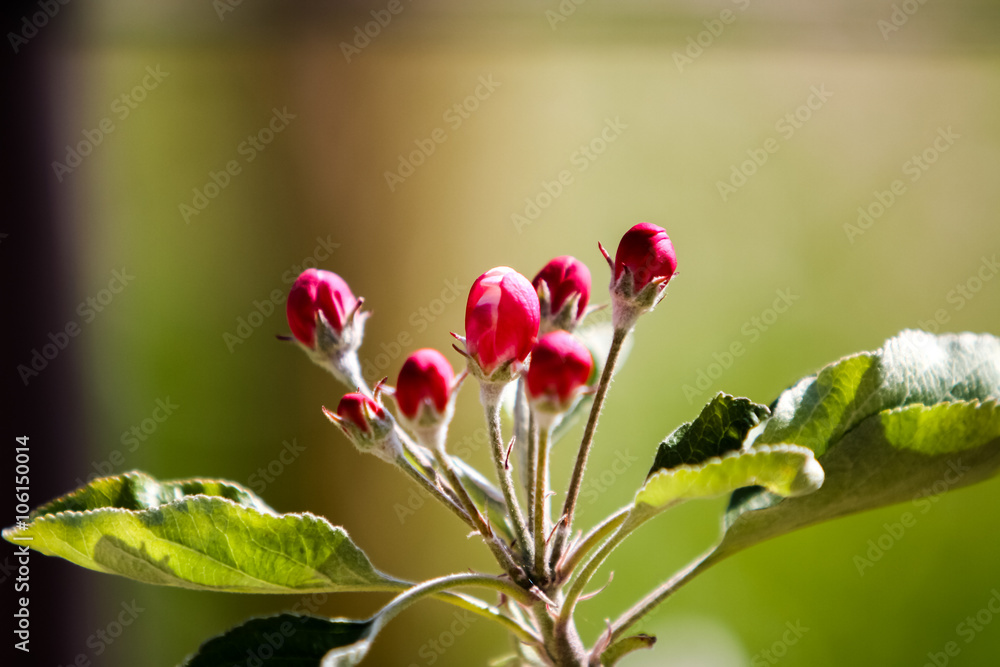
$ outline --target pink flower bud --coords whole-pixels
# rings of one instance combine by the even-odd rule
[[[410,355],[403,364],[398,377],[395,392],[395,399],[402,414],[411,421],[417,420],[424,405],[432,413],[428,416],[439,421],[446,413],[455,378],[453,370],[447,359],[439,351],[429,348],[423,348]]]
[[[571,334],[564,331],[555,331],[542,337],[533,348],[531,362],[526,374],[526,386],[529,399],[538,406],[553,412],[561,412],[569,409],[574,401],[585,388],[594,368],[592,356],[586,346]]]
[[[525,277],[508,267],[497,267],[480,276],[473,284],[468,298],[465,318],[467,353],[484,377],[489,378],[502,366],[512,362],[516,365],[523,363],[529,354],[538,334],[540,319],[540,307],[536,291]]]
[[[651,223],[640,223],[628,230],[622,238],[618,247],[614,264],[614,279],[617,283],[627,266],[633,277],[633,292],[638,293],[653,280],[661,278],[664,285],[673,275],[677,266],[676,256],[671,240],[664,229]]]
[[[308,348],[313,349],[316,345],[316,331],[318,314],[321,312],[335,334],[339,336],[359,304],[345,281],[337,274],[324,270],[308,269],[299,276],[290,291],[286,308],[288,323],[295,338]]]
[[[350,393],[343,396],[337,407],[337,415],[345,422],[349,422],[363,432],[368,433],[372,432],[372,420],[386,420],[385,410],[371,398],[360,393]]]
[[[572,256],[560,256],[548,262],[535,277],[532,283],[539,295],[541,305],[543,322],[551,329],[570,329],[576,325],[583,316],[589,300],[591,284],[591,275],[587,266]],[[567,312],[562,312],[565,307]]]

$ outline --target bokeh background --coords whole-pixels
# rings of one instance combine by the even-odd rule
[[[287,332],[281,299],[300,269],[314,265],[341,273],[374,311],[362,351],[369,377],[394,376],[407,352],[426,345],[449,351],[471,280],[491,266],[510,265],[531,277],[553,255],[573,254],[591,265],[599,303],[607,275],[596,241],[611,247],[630,225],[647,220],[668,228],[681,264],[664,303],[641,322],[601,423],[584,497],[582,519],[588,525],[628,501],[643,478],[659,440],[720,389],[768,403],[789,383],[842,355],[876,346],[907,327],[1000,333],[1000,168],[1000,15],[994,2],[600,1],[296,3],[97,0],[63,6],[24,44],[7,40],[4,138],[10,196],[0,249],[5,275],[6,431],[33,437],[33,505],[77,486],[92,473],[141,469],[161,478],[214,475],[249,484],[279,511],[313,511],[345,527],[380,569],[415,579],[491,564],[488,555],[445,510],[417,502],[410,482],[391,468],[357,454],[318,409],[336,403],[343,389],[277,335]],[[955,627],[984,608],[1000,584],[1000,483],[992,482],[944,496],[863,575],[855,563],[909,507],[895,506],[789,535],[738,555],[689,585],[642,626],[661,642],[633,665],[921,665],[952,640],[962,648],[953,665],[993,665],[1000,650],[1000,618],[965,643]],[[141,585],[39,556],[32,558],[34,652],[13,664],[174,665],[206,639],[255,614],[277,613],[299,598],[210,594]],[[717,538],[723,499],[680,507],[635,535],[604,568],[618,573],[604,594],[580,607],[580,630],[590,642],[611,618]],[[508,650],[502,630],[478,621],[454,636],[452,608],[430,602],[402,616],[379,636],[368,665],[478,665]],[[17,369],[71,321],[82,329],[45,369],[25,381]],[[386,596],[338,595],[324,601],[323,614],[358,617],[372,613]],[[482,421],[475,390],[465,389],[452,436],[474,442]],[[107,119],[114,126],[70,172],[54,166]],[[110,644],[92,637],[119,617],[124,602],[143,609]],[[134,277],[92,316],[80,305],[108,288],[116,270]],[[37,3],[12,3],[3,31],[23,35]],[[576,432],[555,451],[556,488],[564,488]],[[277,110],[285,119],[259,150],[244,142],[268,127]],[[780,646],[788,624],[808,629],[795,644]],[[176,406],[163,422],[152,421],[158,400]],[[490,472],[486,446],[471,461]],[[791,303],[785,313],[770,310],[783,293]],[[143,442],[122,440],[146,422]],[[13,597],[11,574],[4,569],[4,598]],[[232,160],[240,173],[219,177]],[[726,358],[734,341],[746,352]]]

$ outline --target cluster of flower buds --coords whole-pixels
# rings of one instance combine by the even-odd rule
[[[560,256],[547,263],[531,282],[510,267],[496,267],[476,279],[467,298],[464,336],[452,334],[466,346],[458,351],[468,358],[468,370],[485,388],[499,388],[524,374],[527,399],[536,413],[551,417],[566,412],[594,382],[594,361],[589,350],[571,333],[589,312],[591,277],[589,269],[575,257]],[[393,420],[380,403],[380,385],[371,397],[364,395],[357,355],[368,313],[362,311],[363,299],[356,298],[345,281],[335,273],[311,268],[300,275],[291,289],[286,308],[293,337],[314,361],[327,368],[345,384],[360,388],[342,399],[336,412],[325,411],[361,450],[371,452],[387,460],[397,460],[401,447]],[[667,284],[676,271],[676,252],[665,230],[648,222],[633,226],[621,240],[614,260],[600,247],[611,269],[612,320],[616,329],[629,330],[638,316],[654,307],[662,299]],[[400,370],[396,387],[390,391],[397,405],[399,418],[423,444],[442,448],[448,423],[453,415],[456,392],[467,374],[456,375],[446,358],[439,351],[425,347],[409,356]]]

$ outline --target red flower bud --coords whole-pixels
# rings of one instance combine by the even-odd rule
[[[480,276],[473,284],[468,298],[465,318],[467,353],[486,377],[490,377],[498,368],[510,362],[523,363],[529,354],[538,334],[540,319],[540,307],[536,291],[524,276],[507,267],[497,267]]]
[[[433,417],[440,419],[446,412],[455,377],[452,367],[446,358],[435,349],[423,348],[410,355],[403,364],[397,380],[395,398],[401,413],[409,420],[416,420],[425,404],[435,413]]]
[[[556,331],[542,337],[534,347],[530,365],[526,374],[526,386],[529,399],[537,404],[540,400],[551,411],[564,411],[568,409],[586,385],[593,371],[593,360],[591,354],[585,345],[568,332]]]
[[[335,334],[340,335],[352,314],[356,310],[358,303],[346,282],[336,274],[325,270],[309,269],[301,274],[292,287],[288,297],[286,309],[289,326],[295,338],[308,348],[313,349],[316,344],[316,330],[318,313],[322,313]]]
[[[368,433],[372,431],[371,423],[373,419],[385,420],[386,416],[384,409],[371,398],[360,393],[350,393],[343,396],[337,407],[337,415],[343,420],[352,424],[364,433]]]
[[[553,329],[564,328],[568,329],[576,325],[583,316],[589,300],[591,284],[591,275],[587,266],[572,256],[560,256],[548,262],[535,277],[532,284],[538,291],[543,312],[543,319],[552,324]],[[569,308],[576,304],[572,312],[562,313],[564,307]],[[543,297],[547,294],[548,302]]]
[[[665,278],[664,284],[673,276],[677,265],[676,255],[669,237],[664,229],[651,223],[640,223],[628,230],[622,238],[617,250],[614,266],[614,277],[615,283],[620,279],[626,266],[633,276],[633,292],[638,293],[654,279]]]

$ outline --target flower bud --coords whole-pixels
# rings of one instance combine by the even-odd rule
[[[286,309],[289,325],[295,338],[308,348],[315,348],[317,320],[321,313],[334,334],[341,335],[350,315],[356,309],[357,301],[346,282],[338,275],[332,272],[315,269],[308,269],[297,278],[289,294]]]
[[[286,308],[288,323],[295,339],[316,363],[330,370],[336,377],[349,386],[357,386],[362,382],[356,353],[362,341],[365,321],[369,314],[360,311],[364,301],[355,297],[346,282],[337,274],[324,270],[308,269],[297,278],[289,293]]]
[[[536,291],[525,277],[508,267],[497,267],[480,276],[473,284],[468,298],[465,318],[467,355],[470,359],[470,369],[478,378],[491,382],[507,382],[518,375],[536,340],[540,321],[540,307]]]
[[[394,463],[402,454],[402,447],[395,433],[392,419],[377,401],[361,393],[349,393],[342,397],[335,413],[323,408],[324,414],[333,422],[338,425],[360,452],[373,454],[388,462]]]
[[[395,399],[401,415],[413,424],[430,425],[443,421],[449,411],[451,394],[455,381],[455,375],[449,362],[439,351],[429,348],[423,348],[410,355],[403,364],[398,377],[395,390]]]
[[[570,331],[577,326],[584,316],[589,299],[591,284],[591,275],[587,266],[572,256],[560,256],[548,262],[535,277],[532,283],[538,293],[541,311],[541,330],[545,332],[562,329]]]
[[[619,328],[631,328],[638,316],[654,307],[663,298],[667,284],[675,273],[677,265],[675,250],[669,237],[664,229],[650,223],[640,223],[629,229],[621,240],[613,263],[604,248],[600,247],[613,271],[611,287],[614,327]]]
[[[534,347],[532,352],[531,363],[526,373],[526,389],[529,400],[537,410],[550,413],[566,412],[586,388],[594,367],[593,359],[587,347],[567,331],[555,331],[542,337]]]

